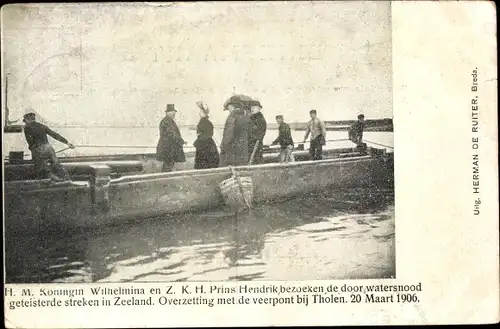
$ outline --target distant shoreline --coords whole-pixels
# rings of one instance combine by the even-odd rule
[[[365,131],[393,132],[393,123],[392,119],[374,119],[374,120],[365,120]],[[157,125],[107,125],[95,126],[73,125],[55,125],[47,124],[53,128],[76,128],[80,129],[87,128],[112,128],[116,129],[120,128],[124,129],[139,128],[157,128]],[[325,121],[326,129],[328,131],[346,131],[350,126],[356,122],[356,120],[346,120],[342,121]],[[293,131],[302,131],[306,129],[306,122],[291,122],[290,125]],[[12,125],[10,126],[4,126],[4,132],[21,132],[23,125]],[[194,130],[196,129],[196,125],[185,125],[179,124],[179,128]],[[278,125],[273,122],[268,122],[268,129],[273,130],[278,130]],[[222,125],[216,125],[213,127],[221,129],[225,126]]]

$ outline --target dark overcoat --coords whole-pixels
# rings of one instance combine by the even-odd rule
[[[254,163],[259,163],[262,161],[263,151],[263,140],[265,136],[267,128],[267,123],[262,113],[258,112],[251,115],[250,120],[251,118],[251,126],[249,138],[249,157],[250,157],[257,142],[259,142],[256,152],[254,156]]]
[[[195,169],[217,168],[219,164],[219,153],[216,145],[213,139],[214,127],[208,117],[202,117],[197,126],[197,140],[193,143],[196,149],[195,158]]]
[[[157,160],[165,162],[184,162],[186,161],[184,152],[183,147],[184,141],[181,136],[178,126],[172,118],[167,116],[160,122],[159,129],[160,133],[160,137],[157,146],[157,150],[156,154]]]
[[[294,147],[294,142],[292,137],[291,135],[291,131],[290,126],[286,123],[282,122],[279,126],[279,133],[278,138],[272,143],[275,144],[279,144],[281,148],[281,149],[285,149],[289,147],[290,146]]]
[[[250,119],[243,110],[234,110],[229,115],[226,121],[221,144],[220,167],[244,165],[248,164],[249,157],[248,150],[250,122]]]

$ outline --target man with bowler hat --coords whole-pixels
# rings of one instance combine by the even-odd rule
[[[169,172],[173,170],[175,163],[181,163],[186,161],[183,146],[185,143],[181,136],[180,131],[175,121],[174,122],[176,111],[174,104],[168,104],[165,112],[165,116],[160,123],[159,127],[160,137],[157,146],[157,152],[156,154],[157,160],[163,162],[162,171],[165,172]]]
[[[49,178],[53,181],[61,181],[68,180],[69,176],[67,172],[63,167],[57,157],[53,147],[49,144],[47,136],[50,136],[56,140],[67,145],[71,148],[75,148],[73,144],[69,143],[67,139],[55,132],[45,125],[36,121],[36,114],[30,110],[23,117],[23,121],[25,122],[24,133],[29,148],[31,152],[37,178],[40,179]],[[50,166],[46,165],[50,162]]]

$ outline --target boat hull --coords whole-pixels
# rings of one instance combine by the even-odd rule
[[[196,211],[220,207],[224,203],[219,191],[219,183],[232,175],[229,168],[178,171],[169,173],[142,174],[111,179],[108,165],[92,166],[93,174],[90,182],[71,182],[59,185],[52,185],[46,181],[26,182],[6,182],[4,195],[5,205],[5,229],[11,233],[40,231],[47,229],[64,230],[78,228],[87,228],[141,221],[147,218],[183,212]],[[275,163],[237,167],[238,175],[252,177],[254,185],[254,203],[267,202],[307,193],[312,193],[328,187],[346,188],[351,187],[383,188],[392,187],[394,183],[393,158],[391,154],[379,156],[370,155],[315,161],[304,161],[285,164]]]

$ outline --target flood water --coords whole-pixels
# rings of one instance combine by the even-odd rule
[[[6,237],[6,260],[7,282],[140,282],[163,281],[250,280],[288,280],[386,278],[395,277],[395,245],[394,196],[393,191],[351,189],[342,191],[329,190],[272,204],[256,205],[250,213],[235,215],[223,209],[203,213],[178,215],[151,219],[139,219],[135,222],[118,226],[60,234]]]

